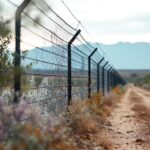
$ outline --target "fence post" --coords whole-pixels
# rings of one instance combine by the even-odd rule
[[[104,58],[104,57],[98,62],[97,67],[97,91],[99,94],[99,81],[100,83],[99,78],[99,68],[101,63],[103,62]]]
[[[116,69],[114,72],[114,88],[116,85]]]
[[[110,66],[109,64],[105,69],[106,71],[106,79],[107,83],[106,81],[106,88],[108,93],[108,88],[109,80],[108,82],[109,78],[108,75],[109,77],[109,71],[108,70]]]
[[[112,76],[113,68],[112,66],[112,69],[110,71],[110,87],[112,90],[112,81],[113,79],[112,78],[113,74]]]
[[[113,72],[113,89],[115,86],[115,69]]]
[[[108,63],[108,61],[103,65],[102,70],[102,85],[103,93],[103,97],[105,94],[105,68]]]
[[[113,66],[112,69],[110,71],[110,87],[112,90],[112,78]]]
[[[97,50],[97,48],[95,48],[92,53],[88,56],[88,98],[91,98],[91,58]]]
[[[20,48],[20,44],[21,28],[21,15],[23,11],[27,6],[31,0],[24,0],[21,4],[17,9],[15,15],[15,37],[16,35],[15,42],[15,50],[14,65],[15,69],[14,70],[14,101],[15,103],[19,102],[19,98],[21,93],[20,94],[21,86],[21,75],[20,70],[21,60],[20,55],[21,53]]]
[[[107,72],[107,87],[108,93],[110,90],[110,72],[112,68],[113,67],[110,67]]]
[[[114,88],[115,78],[115,74],[114,76],[115,70],[113,68],[112,75],[112,88]]]
[[[71,58],[72,60],[71,50],[71,46],[74,41],[80,33],[82,31],[80,30],[79,29],[69,42],[68,45],[68,80],[67,78],[68,82],[68,105],[70,105],[72,98],[72,65]]]

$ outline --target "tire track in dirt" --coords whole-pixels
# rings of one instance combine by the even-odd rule
[[[145,99],[145,96],[143,95],[144,94],[138,91],[140,90],[134,87],[135,86],[130,86],[123,97],[118,105],[118,107],[113,111],[111,116],[108,119],[111,125],[108,129],[110,133],[110,137],[112,140],[113,146],[113,150],[149,150],[150,148],[147,148],[143,146],[143,141],[141,140],[143,136],[143,134],[141,134],[141,127],[144,125],[140,122],[137,122],[135,110],[134,112],[132,109],[135,104],[131,102],[131,99],[133,92],[138,94],[139,95],[139,99],[143,100],[143,103],[145,103],[148,101],[143,99]],[[149,102],[150,104],[150,101]]]
[[[136,93],[141,97],[143,98],[141,99],[143,99],[146,106],[150,108],[150,92],[144,90],[138,87],[134,87]]]

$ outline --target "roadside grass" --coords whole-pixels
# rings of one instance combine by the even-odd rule
[[[106,123],[107,117],[111,115],[112,110],[116,108],[118,103],[120,102],[120,99],[124,92],[123,91],[120,87],[118,87],[114,89],[108,94],[103,99],[102,93],[98,93],[94,95],[92,95],[91,99],[88,99],[84,101],[80,101],[73,103],[72,104],[68,109],[69,110],[68,115],[68,125],[70,129],[70,133],[76,140],[77,145],[81,148],[85,149],[90,150],[93,148],[93,142],[95,147],[99,148],[99,147],[104,150],[111,150],[112,148],[112,144],[108,136],[108,131],[104,128],[106,128],[104,124]]]
[[[22,101],[19,105],[13,106],[4,101],[2,97],[0,97],[0,150],[24,150],[28,149],[33,150],[91,150],[112,150],[112,144],[108,137],[108,133],[104,124],[106,121],[108,116],[111,115],[111,111],[116,107],[120,97],[124,94],[119,91],[119,87],[115,88],[117,89],[113,89],[104,99],[101,93],[99,93],[92,95],[91,99],[84,100],[80,100],[76,102],[72,103],[72,105],[68,107],[68,112],[64,113],[57,117],[48,113],[40,114],[40,108],[34,109],[24,102]]]

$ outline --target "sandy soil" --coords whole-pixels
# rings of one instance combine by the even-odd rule
[[[143,121],[138,121],[136,114],[132,109],[135,104],[136,103],[131,102],[131,97],[133,93],[137,93],[135,94],[138,95],[143,104],[150,108],[150,93],[144,90],[137,87],[135,87],[132,85],[130,85],[130,86],[123,97],[122,98],[121,102],[119,103],[117,108],[113,110],[112,114],[108,119],[108,120],[110,123],[110,125],[108,129],[112,140],[113,146],[113,150],[150,150],[150,132],[148,133],[149,128],[150,126],[150,122]]]

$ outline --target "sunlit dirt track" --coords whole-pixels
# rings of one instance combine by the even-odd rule
[[[144,90],[140,88],[136,87],[130,84],[125,94],[122,98],[117,108],[113,111],[111,116],[107,119],[110,123],[109,131],[111,139],[112,139],[113,146],[113,150],[117,150],[115,149],[122,150],[150,150],[150,118],[146,120],[142,119],[146,117],[144,115],[148,115],[150,112],[150,92]],[[148,114],[143,111],[145,111],[146,110],[142,110],[143,112],[140,112],[143,116],[140,119],[138,115],[139,113],[132,109],[137,105],[139,105],[139,108],[143,106],[147,110],[149,110]]]

